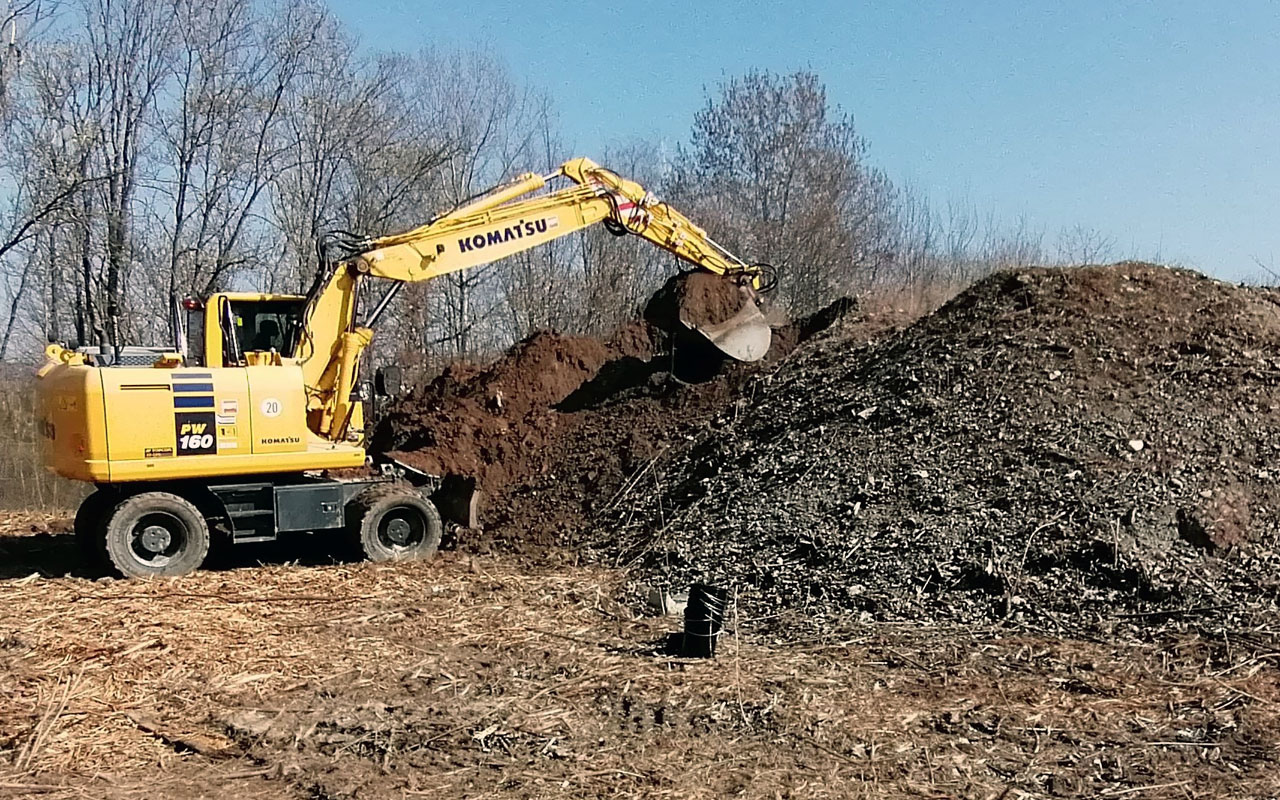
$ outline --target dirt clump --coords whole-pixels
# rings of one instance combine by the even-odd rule
[[[872,345],[831,333],[801,347],[779,369],[745,384],[752,411],[732,425],[708,426],[676,456],[634,478],[627,503],[605,524],[595,524],[594,557],[633,565],[638,581],[679,587],[700,579],[734,586],[745,614],[770,619],[786,608],[803,613],[810,628],[847,611],[868,619],[1013,623],[1050,629],[1121,628],[1155,622],[1217,619],[1246,612],[1273,613],[1280,595],[1280,560],[1275,551],[1280,490],[1280,302],[1274,291],[1233,286],[1186,271],[1128,262],[1112,267],[1020,270],[992,275],[898,335]]]
[[[678,274],[667,283],[674,294],[680,316],[692,325],[699,326],[717,325],[729,320],[741,310],[746,300],[743,288],[730,278],[703,271]]]
[[[718,380],[696,385],[683,385],[673,380],[656,365],[649,364],[649,378],[642,383],[619,384],[598,392],[587,385],[580,394],[582,406],[571,396],[556,414],[561,434],[531,458],[525,474],[494,492],[486,508],[485,533],[479,548],[526,550],[531,547],[566,546],[565,555],[571,557],[584,529],[631,500],[628,490],[653,464],[681,450],[726,409],[731,409],[737,393],[754,368],[739,366]]]
[[[375,437],[374,450],[394,446],[393,456],[415,467],[436,475],[458,474],[476,478],[482,486],[500,485],[523,468],[527,454],[555,431],[555,420],[544,412],[596,374],[614,353],[606,343],[588,337],[573,337],[545,331],[528,336],[486,369],[462,362],[450,365],[441,375],[397,405],[381,425]]]

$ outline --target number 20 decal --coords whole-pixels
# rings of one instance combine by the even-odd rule
[[[266,417],[275,417],[279,416],[282,410],[282,404],[277,398],[266,398],[261,402],[260,407],[261,413]]]

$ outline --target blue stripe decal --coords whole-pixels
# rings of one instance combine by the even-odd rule
[[[214,398],[211,396],[202,396],[198,397],[188,396],[174,396],[173,400],[175,408],[214,408]]]
[[[173,392],[186,393],[196,392],[211,393],[215,390],[212,383],[201,383],[179,384],[175,383],[173,386]]]
[[[175,373],[173,376],[174,380],[188,380],[192,379],[211,380],[213,376],[211,372],[199,372],[197,373]]]

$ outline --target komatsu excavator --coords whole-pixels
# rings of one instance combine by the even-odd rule
[[[330,472],[367,466],[365,404],[372,397],[393,394],[398,374],[381,369],[372,383],[360,380],[362,354],[371,342],[374,326],[402,285],[484,265],[602,222],[614,234],[636,234],[691,264],[736,283],[743,309],[729,321],[697,330],[728,356],[745,361],[761,359],[770,344],[770,330],[754,299],[772,286],[766,265],[748,265],[715,243],[702,229],[636,184],[586,159],[574,159],[547,175],[528,173],[406,233],[347,242],[339,258],[329,261],[307,296],[225,292],[186,302],[186,322],[176,325],[174,348],[69,349],[52,343],[37,374],[46,465],[57,474],[97,485],[76,514],[75,531],[80,542],[127,577],[178,575],[198,568],[208,552],[212,530],[238,543],[270,541],[287,532],[331,532],[349,535],[372,561],[433,555],[442,536],[441,507],[459,523],[473,522],[474,508],[459,510],[441,490],[445,476],[427,476],[383,459],[379,471],[344,480]],[[379,296],[360,302],[380,280],[388,284]],[[567,180],[568,186],[540,192],[553,179]]]

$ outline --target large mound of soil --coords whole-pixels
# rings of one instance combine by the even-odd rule
[[[780,369],[743,387],[749,404],[732,424],[702,430],[691,447],[634,477],[613,525],[594,525],[596,556],[632,565],[644,581],[679,586],[700,579],[735,586],[747,616],[768,618],[783,608],[806,610],[815,621],[832,612],[855,611],[876,619],[1015,622],[1061,628],[1210,617],[1251,609],[1274,609],[1280,588],[1280,562],[1275,555],[1280,468],[1280,307],[1272,291],[1237,287],[1193,273],[1140,264],[1068,270],[1028,269],[994,275],[882,345],[867,345],[832,334],[800,349]]]

